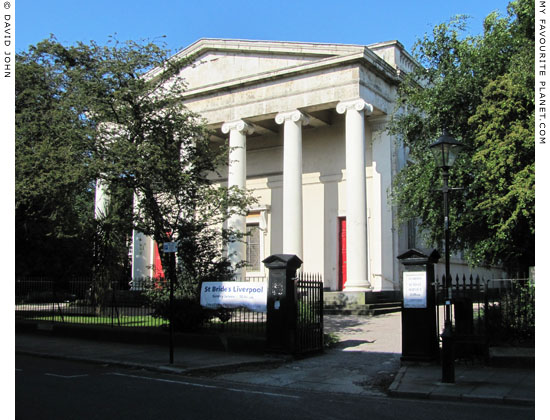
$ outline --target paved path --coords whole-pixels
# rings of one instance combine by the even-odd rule
[[[314,356],[284,364],[274,369],[250,371],[222,374],[220,378],[238,382],[279,386],[298,389],[310,389],[339,393],[350,393],[368,395],[385,395],[384,391],[393,381],[400,367],[401,345],[401,320],[399,312],[375,317],[328,315],[324,317],[325,325],[325,332],[337,336],[340,342],[325,351],[322,355]]]

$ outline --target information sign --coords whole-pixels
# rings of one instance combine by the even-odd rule
[[[404,308],[427,308],[427,279],[425,271],[417,272],[403,272],[403,298]]]
[[[201,306],[212,309],[245,307],[253,311],[260,312],[267,312],[267,283],[263,282],[230,282],[206,282],[202,283],[200,300]]]
[[[164,242],[163,245],[163,252],[166,253],[176,253],[177,251],[177,242]]]

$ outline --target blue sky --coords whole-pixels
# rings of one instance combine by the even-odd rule
[[[434,0],[413,1],[347,0],[334,1],[318,0],[274,0],[270,1],[256,0],[155,0],[110,0],[83,1],[73,0],[52,0],[48,1],[12,0],[16,7],[15,17],[16,51],[22,51],[53,33],[63,44],[72,44],[78,41],[88,42],[93,40],[101,44],[107,43],[108,36],[116,33],[119,40],[153,39],[165,35],[168,48],[175,50],[183,48],[202,38],[235,38],[239,39],[368,44],[397,39],[410,51],[414,42],[436,24],[447,21],[456,14],[465,14],[471,16],[469,31],[472,35],[481,33],[483,20],[491,11],[498,10],[502,15],[506,14],[507,0],[460,0],[456,1]]]

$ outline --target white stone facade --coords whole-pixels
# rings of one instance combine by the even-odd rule
[[[188,85],[182,99],[188,108],[204,117],[217,136],[212,141],[227,141],[233,148],[227,175],[217,182],[248,188],[258,199],[258,209],[250,209],[250,217],[240,216],[229,220],[230,225],[243,230],[252,222],[260,228],[258,251],[263,258],[276,253],[296,253],[303,261],[303,271],[322,273],[326,289],[342,290],[342,243],[345,239],[346,273],[345,291],[399,290],[401,271],[396,257],[407,249],[407,234],[394,225],[394,211],[388,199],[393,177],[404,164],[405,155],[397,139],[387,134],[386,125],[395,104],[396,89],[402,72],[410,70],[415,63],[397,40],[368,46],[206,39],[201,39],[174,56],[191,58],[191,63],[180,73]],[[246,245],[234,244],[228,249],[237,260],[246,257]],[[238,277],[266,275],[264,270],[246,273],[244,269]],[[346,217],[346,234],[344,239],[340,233],[341,219]],[[140,257],[135,247],[134,258]]]

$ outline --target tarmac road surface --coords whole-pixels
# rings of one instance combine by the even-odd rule
[[[21,419],[198,419],[256,419],[268,420],[283,419],[388,419],[408,419],[485,420],[489,419],[510,420],[534,418],[534,407],[521,407],[485,404],[398,399],[381,396],[372,396],[290,389],[263,385],[246,384],[212,378],[200,378],[72,361],[52,359],[25,355],[16,355],[16,418]]]

